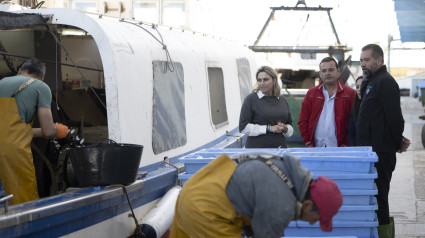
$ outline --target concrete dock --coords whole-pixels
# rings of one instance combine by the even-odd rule
[[[419,119],[419,115],[425,115],[424,108],[417,98],[402,97],[401,104],[403,114],[405,121],[405,125],[404,136],[411,140],[411,144],[407,152],[401,154],[397,153],[397,164],[392,178],[389,198],[390,214],[395,218],[395,237],[400,238],[421,237],[425,237],[425,150],[422,144],[421,135],[422,128],[425,124],[424,120]]]

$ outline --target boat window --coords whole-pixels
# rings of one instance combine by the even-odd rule
[[[308,60],[316,60],[316,54],[314,53],[301,53],[301,59]]]
[[[240,88],[241,101],[243,102],[245,98],[252,90],[252,82],[250,69],[249,62],[246,58],[238,58],[237,61],[238,76],[239,80]]]
[[[186,6],[184,2],[169,1],[165,1],[163,6],[163,23],[164,25],[176,27],[181,28],[185,28],[186,26]]]
[[[165,25],[173,27],[182,28],[186,28],[186,3],[183,1],[178,1],[174,0],[170,1],[166,0],[141,0],[133,2],[133,17],[135,20],[158,24]]]
[[[228,119],[226,105],[224,85],[223,72],[221,68],[215,67],[208,67],[209,94],[210,98],[210,102],[211,118],[214,125],[216,129],[228,124]]]
[[[75,9],[83,11],[96,13],[97,11],[97,5],[96,1],[81,1],[75,0],[77,1],[73,1],[73,9]]]
[[[171,62],[157,61],[153,61],[153,118],[152,145],[154,154],[158,154],[184,145],[187,143],[186,129],[185,110],[184,77],[183,67],[181,63],[174,62],[174,71],[170,71],[167,65]]]
[[[134,1],[133,4],[133,18],[136,20],[141,21],[158,24],[158,16],[159,12],[158,7],[158,2],[154,1]]]

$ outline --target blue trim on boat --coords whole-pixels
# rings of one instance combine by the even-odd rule
[[[173,164],[178,163],[178,159],[180,158],[196,152],[200,150],[205,149],[211,148],[220,143],[224,141],[228,141],[227,142],[223,147],[220,148],[233,148],[237,147],[240,148],[240,146],[235,146],[235,143],[237,143],[237,138],[233,137],[233,136],[229,138],[225,135],[222,136],[212,141],[197,148],[182,154],[169,158],[170,163]],[[161,161],[156,163],[139,168],[139,171],[152,171],[164,166],[164,162]],[[229,130],[229,135],[233,135],[239,132],[239,128],[237,127],[230,131]],[[241,137],[242,141],[242,145],[243,145],[245,140],[246,140],[246,136],[243,134],[239,134],[243,137]]]
[[[116,216],[129,211],[129,206],[125,196],[121,188],[112,186],[82,188],[77,188],[73,191],[58,195],[45,198],[22,204],[11,206],[8,214],[0,214],[0,237],[56,237],[65,235],[88,227],[112,218]],[[140,168],[139,171],[147,171],[148,173],[146,177],[126,187],[132,206],[135,209],[162,197],[170,189],[175,186],[178,176],[176,168],[165,165],[163,161]],[[242,143],[234,136],[228,137],[224,135],[206,144],[195,149],[177,156],[170,158],[170,163],[177,163],[179,158],[196,152],[203,149],[212,148],[236,148],[241,146],[246,138],[244,134],[238,133],[238,127],[229,132],[230,136],[236,134],[242,139]]]
[[[9,216],[0,216],[0,237],[56,237],[65,235],[80,230],[129,211],[129,206],[125,196],[123,193],[122,188],[110,186],[111,187],[96,187],[81,189],[71,192],[11,207]],[[133,208],[137,208],[157,199],[162,197],[168,190],[174,186],[177,178],[177,171],[173,166],[149,173],[144,179],[126,187]],[[15,225],[10,224],[17,222],[17,216],[19,216],[19,224]],[[15,215],[12,213],[19,212]]]

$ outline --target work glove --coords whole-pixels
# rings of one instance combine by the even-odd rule
[[[56,123],[57,132],[56,137],[56,138],[60,139],[65,138],[68,134],[69,133],[68,128],[67,126],[60,123]]]

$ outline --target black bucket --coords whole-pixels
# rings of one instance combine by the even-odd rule
[[[121,144],[109,139],[104,139],[95,144],[83,147],[74,148],[70,149],[70,158],[73,169],[79,185],[80,187],[95,186],[105,186],[115,184],[129,185],[135,181],[137,174],[143,149],[143,145],[129,144]],[[108,140],[109,144],[103,144],[103,142]]]

